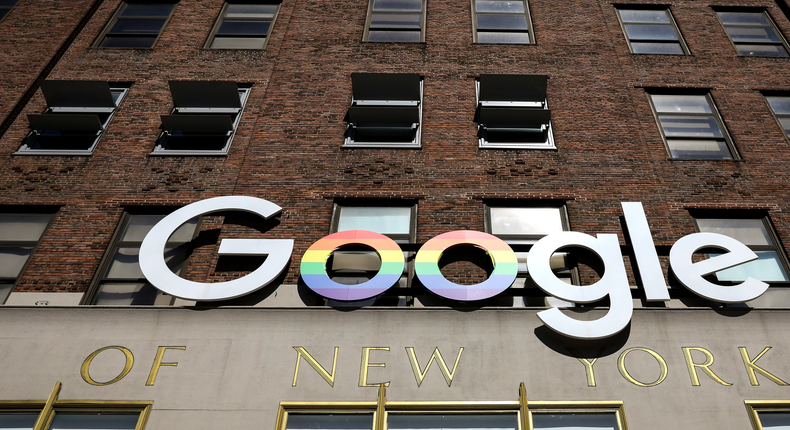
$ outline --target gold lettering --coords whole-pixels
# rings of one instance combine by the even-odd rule
[[[438,348],[435,349],[424,369],[425,371],[421,370],[413,347],[406,347],[406,351],[410,361],[418,387],[421,385],[432,363],[435,359],[448,386],[450,387],[464,348],[460,348],[452,371],[449,370]]]
[[[752,386],[758,386],[759,384],[755,372],[759,373],[778,385],[784,386],[789,384],[755,364],[771,347],[765,347],[761,353],[756,356],[753,360],[749,358],[747,350],[745,347],[738,347],[747,372],[750,382]]]
[[[82,364],[80,372],[83,380],[91,385],[100,386],[109,385],[119,381],[131,371],[134,360],[132,352],[127,348],[120,346],[109,346],[98,349],[89,355]],[[121,351],[125,356],[125,364],[124,368],[118,376],[113,379],[106,382],[96,382],[89,374],[89,368],[92,361],[98,354],[109,349],[115,349]]]
[[[359,387],[375,387],[383,385],[389,387],[390,381],[381,383],[369,384],[367,381],[369,367],[386,367],[386,363],[369,363],[371,349],[372,350],[378,350],[389,351],[390,347],[362,347],[362,355],[359,382]]]
[[[148,386],[153,386],[155,382],[160,366],[171,366],[175,367],[179,364],[176,362],[162,362],[165,351],[169,349],[180,350],[185,350],[187,346],[159,346],[150,372],[145,385]]]
[[[648,348],[634,347],[626,350],[618,357],[618,369],[623,377],[630,382],[638,386],[647,387],[655,386],[664,381],[668,373],[668,367],[666,361],[656,352]],[[660,375],[655,381],[647,383],[639,381],[632,377],[625,367],[625,359],[628,354],[637,350],[646,352],[656,359],[659,364],[660,371]]]
[[[700,382],[695,368],[699,368],[712,379],[718,383],[727,386],[731,386],[732,384],[726,382],[720,378],[709,368],[714,363],[714,357],[712,353],[705,348],[697,347],[682,347],[685,359],[691,380],[693,386],[699,386]],[[694,363],[691,353],[691,351],[698,351],[702,353],[706,356],[706,361],[701,364]]]
[[[568,348],[569,353],[570,352],[584,365],[586,374],[588,387],[595,387],[596,384],[593,366],[597,360],[604,351],[604,348],[600,349],[594,358],[590,360],[582,356],[580,352],[574,348]]]
[[[300,362],[300,358],[302,358],[332,387],[334,386],[335,370],[336,370],[337,358],[339,347],[334,347],[334,353],[333,364],[331,373],[327,372],[303,347],[293,347],[297,352],[297,356],[293,381],[291,386],[295,387],[297,384],[297,380]]]

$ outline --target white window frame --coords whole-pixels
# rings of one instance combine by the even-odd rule
[[[32,130],[25,139],[20,147],[14,154],[17,155],[91,155],[94,151],[99,141],[109,125],[123,100],[129,92],[129,86],[122,86],[115,84],[110,84],[110,92],[120,94],[115,102],[116,108],[78,107],[48,107],[43,114],[56,114],[60,113],[69,114],[101,114],[110,113],[106,120],[102,122],[102,129],[96,132],[96,136],[93,142],[88,149],[83,150],[69,149],[57,150],[59,149],[37,149],[30,146],[36,135],[40,135],[40,130]]]
[[[157,140],[154,148],[150,155],[179,156],[223,155],[227,155],[241,120],[242,115],[252,87],[248,85],[238,85],[241,108],[220,108],[216,107],[194,108],[196,107],[185,108],[176,106],[171,110],[171,115],[182,114],[236,114],[236,118],[233,122],[233,129],[227,133],[225,145],[221,149],[213,150],[172,149],[166,148],[166,139],[169,134],[167,130],[163,130]]]
[[[548,124],[541,128],[547,133],[547,140],[543,143],[517,142],[503,143],[490,143],[485,136],[486,127],[482,124],[478,124],[478,140],[479,148],[484,149],[532,149],[553,150],[557,150],[553,136],[552,122],[549,120]],[[482,107],[518,107],[537,108],[549,110],[548,103],[546,98],[541,102],[506,102],[480,101],[480,80],[475,78],[476,101],[476,105]]]
[[[266,48],[276,22],[281,6],[281,1],[261,1],[256,3],[246,2],[242,2],[226,1],[224,4],[207,41],[204,48],[221,50],[225,49],[234,50],[241,50],[246,49],[257,50],[261,50]],[[219,30],[226,19],[229,7],[234,4],[267,5],[276,5],[276,10],[272,16],[263,18],[253,17],[248,18],[251,21],[264,21],[269,20],[270,24],[266,35],[262,37],[255,37],[247,36],[243,38],[256,39],[263,39],[262,47],[258,48],[230,47],[212,47],[212,45],[217,38]],[[221,38],[232,38],[229,36],[219,36]]]
[[[643,5],[633,5],[618,7],[616,9],[617,16],[630,51],[632,54],[641,55],[690,55],[689,50],[680,31],[672,13],[668,6],[639,7]],[[662,39],[633,39],[629,34],[626,27],[629,24],[663,26],[671,26],[677,38],[673,41]],[[621,11],[662,11],[666,13],[670,23],[626,22],[621,15]],[[682,53],[665,53],[635,52],[632,43],[660,43],[667,44],[676,43],[681,47]]]
[[[373,41],[369,40],[371,28],[370,28],[374,11],[373,7],[376,0],[369,0],[368,10],[367,11],[365,27],[363,37],[363,42],[380,43],[425,43],[427,0],[421,0],[421,5],[420,34],[419,41]],[[374,13],[387,13],[391,12],[396,13],[415,13],[412,11],[380,11]],[[385,29],[382,31],[400,31],[398,27],[383,28]],[[414,30],[402,30],[405,31],[416,31]],[[378,29],[374,29],[375,32]]]
[[[790,57],[790,46],[785,37],[779,29],[767,10],[737,9],[714,9],[716,16],[726,33],[729,39],[739,56],[748,57],[779,58],[786,58]],[[758,27],[769,28],[773,30],[780,42],[735,42],[727,27]],[[721,20],[720,13],[736,13],[762,15],[766,18],[768,25],[752,25],[746,24],[742,25],[726,24]],[[786,55],[780,55],[776,56],[770,55],[746,55],[742,54],[739,45],[751,45],[782,46]]]
[[[514,12],[477,12],[477,0],[471,0],[472,15],[473,37],[474,43],[485,44],[536,44],[535,40],[528,0],[518,0],[523,3],[524,9],[524,13]],[[525,15],[527,26],[527,30],[511,29],[486,29],[480,30],[478,27],[478,16],[481,15]],[[527,42],[480,42],[480,33],[486,34],[509,33],[526,33],[528,37]]]
[[[361,100],[355,99],[352,95],[352,106],[369,106],[373,107],[402,106],[417,106],[420,122],[411,124],[414,131],[414,139],[410,142],[377,142],[355,141],[353,137],[354,131],[356,127],[355,123],[348,122],[343,146],[348,147],[371,148],[411,148],[416,149],[421,148],[421,137],[423,110],[423,91],[424,79],[419,79],[419,85],[420,101],[380,100]]]

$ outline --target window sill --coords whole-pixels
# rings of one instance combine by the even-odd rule
[[[189,150],[160,150],[158,151],[154,151],[149,154],[151,156],[167,156],[171,157],[176,156],[205,156],[226,157],[228,154],[228,150],[211,151]]]
[[[694,56],[689,53],[677,54],[668,53],[664,54],[652,53],[641,53],[629,52],[630,55],[637,56],[653,56],[664,57],[668,56],[681,57],[692,57]]]
[[[700,159],[696,158],[677,158],[667,157],[667,161],[680,162],[688,161],[697,162],[703,161],[722,162],[745,162],[745,159],[717,159],[709,158],[711,159],[704,158]]]
[[[93,151],[91,150],[22,150],[11,153],[12,155],[33,156],[88,156],[92,155]]]
[[[385,143],[375,144],[377,143],[353,143],[351,144],[344,144],[341,148],[348,148],[352,149],[356,148],[377,149],[421,149],[421,144],[407,144]]]
[[[541,145],[519,144],[480,144],[478,149],[495,149],[499,150],[503,149],[530,150],[547,150],[556,151],[558,150],[556,146]]]

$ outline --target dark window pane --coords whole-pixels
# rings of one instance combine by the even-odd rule
[[[28,429],[32,430],[39,415],[32,413],[2,413],[0,416],[0,429],[12,429],[17,430]],[[0,295],[0,303],[3,303],[7,297],[8,293],[7,291],[4,296],[1,292]],[[10,287],[10,285],[0,287],[0,291],[3,291],[3,287]]]
[[[45,150],[89,150],[96,141],[97,137],[95,134],[88,135],[82,134],[61,133],[56,131],[48,131],[44,130],[39,135],[33,134],[24,142],[30,149]]]
[[[160,5],[132,4],[127,4],[127,6],[121,14],[122,17],[139,17],[143,16],[150,17],[165,17],[169,16],[172,9],[175,6],[171,4]]]
[[[406,28],[421,29],[421,14],[407,13],[389,13],[385,14],[379,13],[372,14],[370,28]]]
[[[740,55],[745,56],[781,57],[787,57],[788,54],[784,47],[780,45],[753,45],[739,44],[736,45]]]
[[[403,414],[390,413],[388,416],[388,429],[397,430],[457,429],[470,430],[475,429],[498,430],[516,430],[518,427],[518,422],[517,415],[513,413],[502,414]]]
[[[222,35],[227,34],[261,35],[263,36],[267,35],[271,22],[269,21],[233,21],[225,20],[220,27],[217,33]]]
[[[422,11],[422,0],[375,0],[373,6],[373,11]]]
[[[358,143],[371,142],[371,143],[388,142],[395,142],[408,143],[414,141],[415,135],[415,130],[410,127],[412,126],[406,126],[402,127],[355,127],[353,140]]]
[[[788,137],[790,137],[790,118],[784,117],[786,118],[780,118],[779,121]]]
[[[630,39],[634,39],[638,40],[642,39],[655,40],[677,40],[677,36],[671,26],[665,25],[649,25],[627,24],[625,27]]]
[[[235,4],[228,5],[226,17],[238,17],[242,18],[245,17],[249,18],[254,17],[272,17],[277,11],[277,5],[257,5]]]
[[[775,42],[779,43],[781,40],[774,30],[769,27],[727,27],[729,34],[734,42],[750,42],[754,43]]]
[[[532,417],[535,430],[550,429],[598,430],[615,430],[619,428],[615,413],[533,413]]]
[[[479,14],[477,17],[477,27],[480,29],[521,29],[525,30],[528,29],[527,23],[525,15],[497,15]]]
[[[766,97],[771,107],[776,114],[790,114],[790,97]]]
[[[376,31],[370,30],[368,40],[374,42],[420,42],[420,31]]]
[[[620,15],[623,22],[633,22],[656,23],[670,23],[669,16],[665,10],[620,10]]]
[[[679,43],[658,43],[632,42],[631,45],[633,53],[646,54],[684,54],[683,50]]]
[[[11,9],[0,9],[0,19],[2,19],[10,10]]]
[[[117,35],[120,34],[136,34],[141,33],[154,34],[158,34],[165,22],[165,19],[119,19],[110,30],[110,33]]]
[[[216,37],[212,42],[210,48],[217,49],[262,49],[264,45],[265,39],[264,37],[256,38],[228,37]]]
[[[520,0],[476,0],[476,11],[479,12],[520,13],[525,13],[524,2]]]
[[[325,430],[368,430],[372,428],[373,418],[372,414],[289,414],[286,427],[286,430]]]
[[[121,37],[109,36],[104,39],[100,47],[117,48],[151,48],[156,40],[156,37]]]
[[[510,32],[478,32],[478,42],[483,43],[502,43],[525,44],[530,44],[529,33],[527,32],[520,32],[516,33]]]
[[[736,12],[717,12],[718,16],[724,24],[770,25],[770,24],[765,15],[759,12],[748,13]]]
[[[669,137],[673,136],[682,137],[692,136],[697,137],[722,137],[722,133],[714,117],[706,117],[702,116],[698,117],[684,116],[659,116],[665,135]]]
[[[544,143],[548,142],[548,130],[536,129],[502,128],[494,128],[485,130],[487,143],[495,144],[498,143]]]
[[[169,305],[172,297],[165,294],[150,284],[149,283],[107,283],[101,284],[94,303],[98,305]]]
[[[17,0],[0,0],[0,7],[7,7],[9,8],[14,6],[19,1]]]
[[[667,139],[667,143],[670,149],[670,152],[673,158],[686,159],[731,159],[732,157],[724,140],[695,140],[673,139]]]

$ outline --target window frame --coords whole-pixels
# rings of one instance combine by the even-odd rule
[[[52,405],[51,409],[47,409],[46,402],[34,400],[28,401],[0,401],[0,413],[26,413],[44,415],[44,428],[49,430],[56,415],[60,412],[71,413],[75,412],[108,414],[107,413],[125,414],[138,413],[138,418],[135,430],[144,430],[152,409],[154,401],[125,401],[103,400],[61,400],[57,399]]]
[[[363,34],[363,42],[374,43],[425,43],[426,39],[426,26],[427,4],[427,0],[421,0],[421,8],[420,15],[421,13],[420,30],[420,40],[415,42],[416,41],[373,41],[369,40],[370,28],[373,12],[373,7],[376,0],[368,0],[368,7],[367,9],[365,26]],[[389,28],[383,31],[400,31],[396,28]],[[404,13],[402,12],[393,12],[395,13]],[[387,11],[386,13],[394,11]]]
[[[91,48],[108,49],[154,49],[165,28],[169,23],[180,0],[164,0],[156,2],[147,2],[146,1],[121,1],[119,6],[94,42]],[[106,38],[129,4],[171,4],[172,7],[165,21],[153,41],[149,47],[105,47],[101,46],[104,42]],[[134,18],[143,19],[162,18],[158,16],[142,16]]]
[[[645,92],[647,96],[649,105],[669,158],[671,160],[714,161],[740,161],[742,159],[728,130],[713,98],[709,90],[684,90],[666,91],[663,89],[654,89],[646,88]],[[660,117],[661,113],[657,112],[652,95],[683,96],[704,96],[712,113],[679,112],[677,113],[663,113],[663,115],[711,117],[713,117],[717,124],[722,135],[722,138],[710,137],[673,137],[667,138]],[[685,158],[673,157],[669,141],[673,139],[682,140],[723,140],[729,151],[730,158]]]
[[[492,44],[515,45],[533,45],[537,43],[534,34],[534,28],[532,22],[529,6],[529,0],[521,0],[524,6],[524,10],[523,15],[525,15],[527,25],[527,29],[519,31],[512,29],[506,29],[501,31],[497,30],[488,30],[484,29],[482,33],[506,33],[510,32],[523,33],[528,33],[528,42],[483,42],[479,41],[479,35],[480,31],[477,24],[477,18],[478,14],[496,14],[491,12],[477,12],[477,0],[471,0],[472,23],[473,37],[473,43],[480,44]],[[511,15],[519,15],[519,13],[509,13]],[[502,13],[502,15],[507,14],[507,13]]]
[[[102,129],[98,131],[94,140],[88,149],[36,149],[29,146],[28,142],[32,143],[35,138],[34,135],[39,135],[38,130],[31,130],[25,138],[19,148],[12,155],[92,155],[101,139],[104,135],[123,101],[128,95],[131,88],[130,84],[115,83],[109,82],[108,83],[111,94],[115,92],[121,92],[115,102],[115,107],[110,111],[106,120],[102,122]],[[104,114],[108,113],[106,108],[76,107],[59,107],[47,106],[42,115],[53,114],[56,110],[64,113],[87,114]]]
[[[753,8],[726,8],[714,7],[713,9],[717,19],[721,25],[729,39],[737,54],[741,57],[776,58],[790,58],[790,45],[787,40],[778,27],[767,9],[761,8],[757,9]],[[783,56],[744,55],[741,52],[738,48],[738,43],[734,41],[727,28],[719,14],[720,12],[729,13],[739,13],[762,14],[767,20],[769,24],[768,28],[772,28],[779,39],[778,43],[745,42],[740,44],[751,45],[766,45],[781,46],[787,55]],[[755,27],[753,26],[745,25],[742,27]],[[756,26],[759,27],[766,27],[764,26]]]
[[[193,149],[170,149],[165,147],[167,142],[168,130],[163,129],[157,138],[154,147],[149,155],[156,156],[225,156],[229,153],[231,145],[240,124],[244,109],[251,93],[252,88],[252,84],[242,84],[236,83],[239,93],[241,106],[238,110],[212,107],[197,108],[183,107],[174,106],[169,115],[176,115],[180,113],[193,114],[214,114],[235,113],[236,117],[232,122],[233,128],[226,137],[225,145],[220,149],[203,150]]]
[[[537,241],[549,234],[517,234],[509,235],[493,233],[493,224],[491,212],[492,208],[540,209],[558,209],[563,231],[571,231],[567,206],[566,202],[549,200],[525,201],[504,200],[484,201],[484,229],[486,233],[493,235],[508,243],[517,255],[530,252],[520,249],[534,246],[516,242],[529,241]],[[566,258],[566,266],[570,274],[570,280],[573,285],[581,285],[578,267]],[[524,306],[533,306],[527,303],[527,297],[534,296],[526,289],[533,289],[527,287],[527,281],[525,280],[522,297]],[[519,270],[516,278],[527,279],[529,275],[527,270]],[[534,292],[540,297],[551,298],[538,288],[534,288]],[[578,306],[572,303],[554,299],[559,304],[569,307]]]
[[[33,243],[33,241],[22,241],[0,240],[0,245],[4,246],[33,246],[25,262],[20,269],[16,277],[11,282],[11,278],[0,278],[0,282],[4,284],[11,284],[11,287],[6,296],[0,300],[0,305],[5,304],[9,296],[14,290],[22,275],[28,267],[33,256],[38,249],[43,239],[53,224],[57,214],[57,208],[52,208],[48,210],[26,210],[26,207],[14,208],[4,207],[0,214],[29,215],[49,215],[50,219],[46,224],[38,240]]]
[[[745,244],[748,248],[754,251],[771,251],[775,252],[786,277],[788,277],[789,281],[762,281],[774,286],[790,287],[790,261],[787,256],[785,249],[777,234],[775,229],[771,223],[769,214],[761,212],[733,210],[721,211],[692,211],[691,214],[695,232],[702,232],[699,226],[698,219],[720,219],[743,220],[760,220],[772,244],[773,245],[751,245]],[[741,283],[734,281],[716,281],[725,285],[735,285]]]
[[[623,401],[525,401],[490,401],[392,401],[386,400],[381,409],[384,413],[383,428],[377,429],[378,415],[377,402],[298,402],[282,401],[279,406],[275,430],[288,430],[287,423],[290,414],[309,414],[313,415],[330,414],[370,414],[372,419],[371,426],[372,430],[388,430],[388,417],[390,413],[407,414],[472,414],[476,415],[515,414],[517,421],[517,430],[523,430],[522,423],[527,422],[529,426],[528,430],[534,430],[532,415],[550,413],[574,413],[578,414],[591,413],[609,413],[614,414],[618,426],[617,430],[628,430]],[[521,416],[526,411],[528,417]]]
[[[522,102],[514,101],[506,102],[480,101],[481,84],[480,77],[475,79],[476,111],[475,119],[477,123],[478,133],[478,147],[481,149],[517,149],[558,150],[553,135],[553,128],[551,119],[549,119],[546,132],[547,136],[545,143],[514,142],[498,143],[489,143],[487,137],[487,127],[480,123],[478,116],[481,110],[484,106],[505,108],[511,107],[516,108],[523,107],[541,109],[551,113],[547,100],[547,93],[542,102]],[[542,106],[535,106],[534,103],[541,103]]]
[[[762,412],[772,413],[770,412],[778,412],[790,414],[790,402],[783,400],[745,400],[744,403],[745,404],[750,421],[754,430],[764,430],[759,414]]]
[[[268,44],[282,5],[282,1],[274,0],[261,0],[255,3],[246,1],[242,1],[242,2],[230,0],[231,1],[225,1],[208,37],[204,45],[204,49],[219,50],[264,50]],[[267,33],[263,38],[263,45],[259,48],[243,48],[235,47],[213,48],[211,46],[217,37],[218,32],[225,20],[228,8],[233,4],[243,4],[266,5],[276,5],[277,7],[272,19]]]
[[[691,55],[690,51],[680,31],[669,5],[662,5],[630,4],[628,5],[616,5],[615,8],[617,18],[631,54],[640,55]],[[678,43],[683,52],[679,54],[667,53],[640,53],[634,52],[632,41],[625,26],[626,24],[621,15],[621,10],[659,10],[667,12],[670,23],[666,24],[640,23],[646,25],[669,25],[673,29]],[[639,39],[648,42],[669,42],[665,40],[653,39]]]
[[[773,108],[768,99],[769,98],[786,98],[790,104],[790,92],[763,92],[762,95],[765,102],[768,106],[776,121],[780,129],[784,135],[788,143],[790,143],[790,131],[786,131],[784,126],[780,121],[781,118],[785,118],[790,122],[790,112],[786,113],[777,113]]]
[[[414,132],[414,139],[410,142],[380,142],[358,141],[354,140],[354,133],[353,129],[357,129],[356,122],[350,122],[348,118],[344,119],[347,124],[345,129],[343,148],[382,148],[405,149],[421,149],[421,134],[423,126],[424,83],[424,78],[420,75],[419,84],[419,94],[420,100],[416,101],[419,121]],[[373,108],[380,107],[415,106],[415,101],[402,101],[396,100],[392,101],[380,100],[357,100],[352,94],[351,107],[364,106],[368,106]]]
[[[334,202],[332,212],[330,224],[330,234],[337,233],[342,212],[342,208],[347,207],[356,207],[360,208],[373,207],[389,208],[398,207],[410,209],[409,234],[383,234],[402,246],[416,243],[417,213],[418,202],[410,199],[403,200],[343,200]],[[411,288],[414,277],[414,268],[413,259],[416,252],[404,251],[404,259],[406,262],[401,279],[405,278],[406,288]],[[410,306],[413,296],[404,296],[398,295],[398,306]],[[400,287],[395,286],[387,291],[394,292]],[[348,302],[347,306],[354,306],[357,302]],[[380,298],[385,296],[378,296],[373,301],[373,305]],[[340,302],[332,301],[331,303],[340,304]],[[331,302],[325,300],[328,305]],[[387,295],[386,291],[383,295]],[[369,301],[369,299],[362,301]]]
[[[155,210],[161,208],[130,208],[123,211],[109,242],[95,271],[88,288],[80,301],[80,305],[87,305],[96,306],[95,302],[98,297],[102,284],[108,280],[112,283],[149,283],[145,278],[108,278],[107,274],[117,252],[122,246],[127,248],[135,246],[138,250],[142,242],[120,240],[134,215],[161,215],[165,216],[171,212],[166,208]],[[199,217],[192,235],[192,240],[198,236],[202,227],[203,217]],[[177,297],[171,296],[170,303],[166,305],[98,305],[101,306],[172,306]],[[181,265],[180,273],[186,270],[192,255],[189,251]],[[183,245],[189,242],[172,242]],[[167,245],[172,244],[168,239]]]
[[[8,14],[18,3],[19,0],[16,0],[13,5],[9,6],[0,6],[0,11],[4,11],[6,12],[2,12],[2,16],[0,16],[0,21],[2,21]]]

